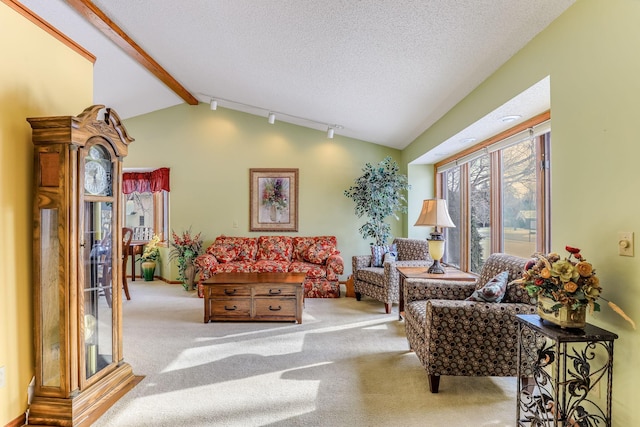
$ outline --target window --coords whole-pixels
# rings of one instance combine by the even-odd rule
[[[436,165],[438,188],[438,196],[448,200],[449,213],[457,228],[445,228],[447,243],[445,261],[464,270],[479,273],[490,253],[503,252],[528,258],[536,251],[548,252],[550,246],[549,213],[549,190],[550,116],[547,112],[475,147]]]
[[[151,172],[133,171],[124,171],[123,180],[124,226],[134,230],[133,240],[150,240],[154,234],[159,236],[162,242],[169,238],[168,214],[169,200],[169,169],[163,168]]]

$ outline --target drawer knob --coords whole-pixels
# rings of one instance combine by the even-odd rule
[[[280,311],[282,309],[281,306],[273,307],[274,306],[269,306],[269,310],[272,311]]]
[[[235,306],[229,307],[225,305],[224,308],[227,311],[233,311],[237,310],[237,306],[233,305]]]
[[[234,295],[237,291],[237,289],[231,289],[233,290],[225,289],[224,292],[227,295]]]
[[[277,295],[282,293],[281,289],[270,289],[269,292],[270,295]]]

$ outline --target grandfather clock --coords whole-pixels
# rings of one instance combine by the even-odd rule
[[[77,116],[64,116],[29,118],[34,146],[34,265],[33,270],[36,382],[28,419],[29,425],[88,426],[137,383],[130,364],[124,362],[122,347],[122,282],[121,197],[122,161],[134,139],[130,137],[114,111],[101,105],[93,105]]]

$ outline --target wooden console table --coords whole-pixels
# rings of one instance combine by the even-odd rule
[[[589,324],[583,329],[564,329],[542,321],[538,315],[517,315],[519,348],[518,355],[518,376],[516,420],[518,426],[608,426],[612,426],[611,409],[614,341],[618,335]],[[523,379],[522,369],[529,366],[533,372],[533,379]]]
[[[428,267],[396,267],[400,275],[399,282],[399,320],[402,320],[402,314],[404,311],[404,283],[406,279],[411,278],[454,281],[473,281],[477,280],[477,276],[471,273],[467,273],[450,266],[445,266],[445,274],[439,274],[427,273]]]
[[[136,255],[142,255],[144,247],[149,241],[138,241],[132,240],[128,247],[129,255],[131,258],[131,275],[132,281],[135,281],[135,271]]]
[[[293,321],[302,324],[303,296],[303,283],[307,273],[218,273],[203,282],[204,290],[204,322],[215,321]]]

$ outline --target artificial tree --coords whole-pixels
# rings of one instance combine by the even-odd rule
[[[355,184],[343,193],[355,202],[355,212],[358,218],[365,216],[369,219],[359,230],[364,239],[373,238],[376,246],[385,245],[391,234],[391,225],[385,221],[387,217],[392,216],[399,220],[397,213],[407,213],[406,199],[405,194],[409,187],[407,176],[400,173],[397,163],[391,157],[387,157],[376,166],[366,163],[363,169],[363,175],[355,179]]]

